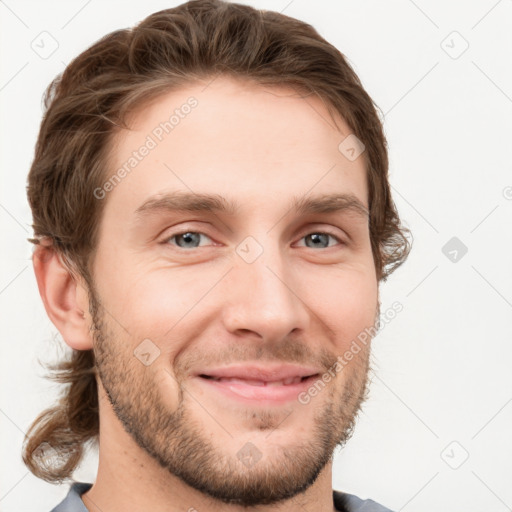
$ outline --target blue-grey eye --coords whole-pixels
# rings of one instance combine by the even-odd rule
[[[319,233],[312,233],[302,238],[305,240],[309,240],[312,242],[309,246],[306,241],[306,246],[312,248],[319,248],[317,247],[324,248],[329,247],[329,238],[336,240],[336,237],[327,233],[317,232]],[[325,247],[322,246],[326,243]]]
[[[170,240],[175,239],[176,241],[176,245],[181,248],[193,248],[198,247],[201,237],[202,236],[206,236],[201,233],[195,232],[185,232],[183,233],[177,234],[168,239]]]

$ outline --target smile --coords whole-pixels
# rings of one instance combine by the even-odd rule
[[[198,379],[204,387],[215,392],[220,393],[224,396],[232,399],[244,401],[257,402],[262,405],[280,405],[297,399],[299,394],[313,384],[319,376],[319,374],[302,377],[298,376],[276,381],[266,381],[245,379],[237,377],[213,377],[205,375],[200,375]]]

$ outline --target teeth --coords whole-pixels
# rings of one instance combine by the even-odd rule
[[[214,378],[220,382],[241,382],[252,385],[257,386],[264,386],[266,382],[260,381],[249,380],[234,378]]]
[[[281,382],[285,385],[293,384],[301,382],[302,378],[300,377],[291,377]]]
[[[279,381],[268,382],[244,379],[234,378],[214,378],[214,380],[221,382],[243,382],[241,383],[257,386],[277,386],[295,384],[301,382],[302,377],[292,377]]]

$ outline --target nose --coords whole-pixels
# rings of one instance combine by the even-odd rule
[[[269,257],[268,252],[252,263],[247,263],[238,257],[233,269],[228,275],[228,280],[225,284],[225,299],[222,316],[225,328],[233,334],[258,336],[264,342],[279,342],[293,333],[297,334],[307,329],[310,316],[306,302],[307,298],[302,296],[296,272],[287,266],[280,255]]]

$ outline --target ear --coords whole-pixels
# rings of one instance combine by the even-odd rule
[[[49,318],[61,334],[67,345],[76,350],[83,350],[92,349],[93,345],[89,328],[88,297],[87,289],[82,281],[78,282],[67,267],[62,261],[61,257],[51,245],[40,244],[35,247],[32,259],[40,295]]]

